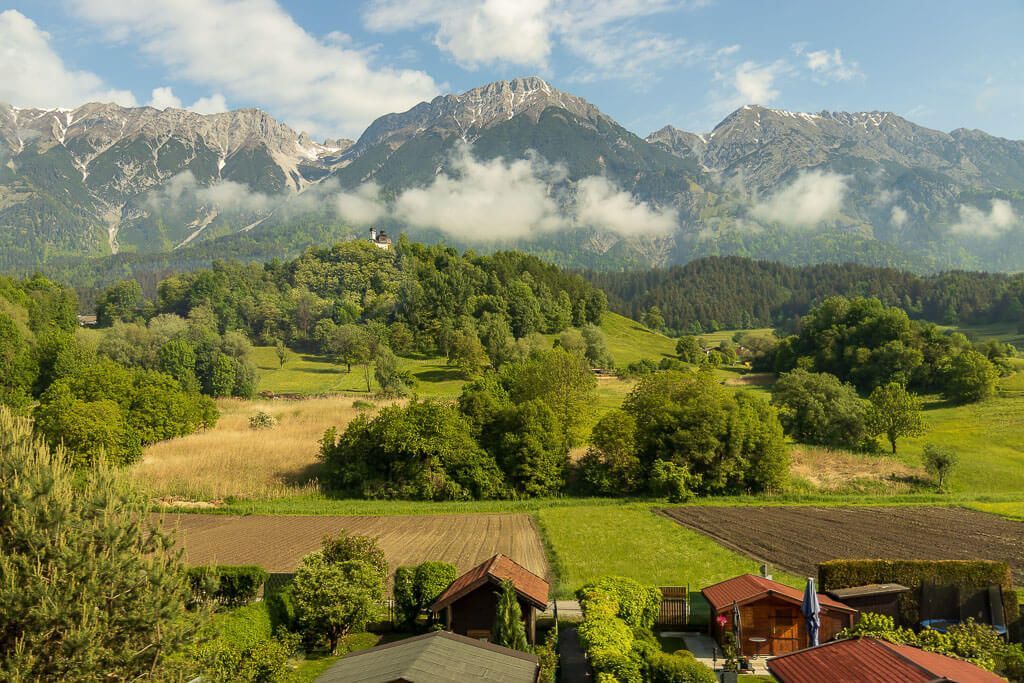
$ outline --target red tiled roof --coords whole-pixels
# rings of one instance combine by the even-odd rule
[[[781,683],[819,683],[826,681],[833,683],[1005,683],[1003,679],[968,662],[904,645],[897,645],[877,639],[866,638],[836,641],[770,659],[767,663],[770,673]]]
[[[799,603],[803,601],[803,591],[765,578],[749,574],[745,574],[705,588],[701,591],[716,613],[732,606],[734,602],[741,605],[770,594]],[[848,612],[856,612],[856,610],[819,592],[818,597],[822,607]]]
[[[437,599],[431,607],[432,611],[437,612],[488,582],[498,584],[505,579],[511,581],[518,594],[539,609],[546,609],[549,589],[548,582],[520,565],[503,554],[497,554],[458,577]]]

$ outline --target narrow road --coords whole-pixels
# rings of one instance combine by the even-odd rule
[[[558,645],[560,673],[559,679],[561,683],[580,683],[589,682],[593,680],[589,664],[584,655],[575,626],[565,626],[559,630],[559,641]]]

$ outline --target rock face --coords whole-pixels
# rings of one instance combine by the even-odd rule
[[[732,113],[709,133],[698,134],[667,126],[642,139],[580,97],[560,91],[539,78],[519,78],[435,98],[405,112],[382,115],[356,140],[315,141],[254,108],[215,115],[90,103],[73,110],[29,110],[0,104],[0,267],[34,267],[58,256],[202,249],[205,258],[239,256],[242,236],[247,259],[275,256],[363,228],[344,226],[322,201],[294,202],[295,210],[276,210],[321,181],[349,189],[373,180],[386,198],[432,182],[440,172],[457,178],[466,148],[478,159],[540,159],[556,171],[545,177],[551,196],[570,209],[577,182],[601,175],[653,208],[670,208],[679,219],[676,233],[662,238],[624,237],[583,225],[571,234],[547,234],[508,246],[530,249],[565,264],[599,268],[617,268],[681,262],[707,254],[738,254],[795,263],[842,260],[923,269],[956,267],[1024,270],[1024,144],[972,130],[935,131],[888,112],[796,113],[749,105]]]
[[[467,142],[474,142],[485,130],[520,116],[536,124],[545,110],[554,107],[568,112],[581,122],[615,124],[612,120],[584,99],[555,89],[537,76],[496,82],[460,94],[439,96],[429,102],[424,102],[403,113],[388,114],[379,118],[370,125],[353,147],[350,154],[357,156],[377,145],[386,144],[395,149],[410,139],[428,132],[443,134],[456,134]]]

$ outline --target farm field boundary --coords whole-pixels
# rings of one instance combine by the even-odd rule
[[[685,506],[665,509],[661,513],[683,526],[707,536],[729,549],[799,575],[814,576],[818,562],[836,559],[994,560],[1009,563],[1019,581],[1024,575],[1024,524],[993,515],[959,507],[908,506],[904,507],[771,507],[759,506],[713,507]]]
[[[162,515],[164,527],[178,530],[178,542],[189,564],[258,565],[271,572],[291,572],[298,567],[303,556],[319,548],[323,538],[343,532],[377,537],[392,569],[400,565],[415,564],[429,560],[452,562],[462,573],[496,553],[503,553],[539,575],[546,576],[549,572],[542,542],[530,515],[520,514],[431,515],[375,517],[371,516],[243,516],[184,514]]]

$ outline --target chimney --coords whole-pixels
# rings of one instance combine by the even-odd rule
[[[760,566],[760,573],[761,577],[768,580],[772,580],[773,576],[769,573],[769,569],[767,563],[762,563]]]
[[[376,241],[377,233],[375,227],[371,227],[370,230],[370,240],[372,241]]]

